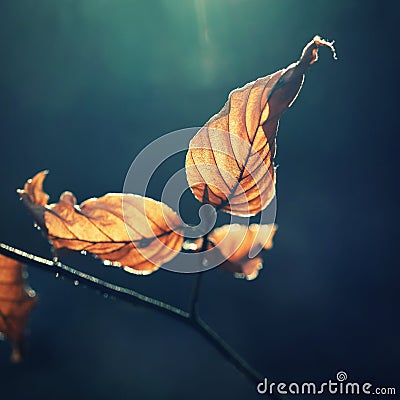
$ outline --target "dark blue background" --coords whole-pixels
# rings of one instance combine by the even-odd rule
[[[277,382],[325,381],[334,378],[338,370],[345,370],[351,380],[399,388],[399,350],[398,173],[398,1],[274,1],[204,0],[182,1],[75,0],[9,1],[0,2],[0,52],[1,212],[0,241],[49,257],[48,243],[32,226],[32,220],[19,202],[15,190],[37,171],[48,168],[51,172],[45,186],[55,202],[62,191],[71,189],[80,200],[121,190],[126,172],[137,153],[149,142],[171,130],[200,125],[222,107],[230,90],[296,61],[304,45],[316,34],[336,40],[339,61],[334,62],[327,49],[320,50],[320,59],[309,72],[304,88],[292,109],[282,118],[278,140],[278,234],[259,278],[252,282],[238,281],[222,271],[207,272],[201,294],[201,311],[210,324],[253,365]],[[30,282],[40,295],[40,302],[31,319],[28,360],[18,365],[9,364],[9,345],[0,345],[0,381],[1,399],[188,399],[256,399],[256,391],[196,333],[174,321],[145,310],[112,300],[30,267]],[[108,279],[186,307],[193,277],[160,271],[149,277],[137,277],[102,265],[89,257],[73,256],[68,261]],[[187,196],[181,211],[190,218],[196,202]]]

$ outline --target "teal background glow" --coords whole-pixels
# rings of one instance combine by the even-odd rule
[[[165,132],[202,124],[222,107],[230,90],[296,62],[304,45],[316,34],[335,40],[339,60],[334,62],[328,49],[320,49],[320,59],[310,70],[299,98],[282,118],[278,138],[278,230],[274,248],[266,256],[264,269],[254,282],[237,281],[222,271],[206,273],[200,307],[205,319],[255,367],[277,382],[328,381],[340,370],[346,371],[351,381],[370,382],[375,386],[396,386],[400,390],[398,227],[399,180],[398,175],[398,27],[399,3],[394,1],[316,0],[162,0],[144,1],[122,0],[5,0],[0,2],[0,172],[0,241],[49,257],[48,242],[32,227],[32,221],[14,191],[39,170],[51,169],[45,187],[54,202],[63,190],[72,190],[80,202],[90,197],[121,191],[126,172],[138,151]],[[0,342],[0,382],[2,399],[188,399],[257,399],[256,391],[197,334],[161,316],[111,300],[30,267],[30,282],[42,298],[31,319],[28,360],[18,366],[9,364],[9,345]],[[66,261],[103,277],[176,304],[186,305],[193,277],[160,271],[149,277],[138,277],[105,267],[91,257],[67,256]],[[198,203],[188,197],[182,206],[182,214],[192,219]],[[152,195],[159,196],[156,180]]]

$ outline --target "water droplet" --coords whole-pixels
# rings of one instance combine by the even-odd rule
[[[112,264],[112,262],[108,260],[104,260],[103,263],[103,265],[107,266],[111,266]]]
[[[35,222],[33,226],[35,226],[33,227],[40,231],[41,230],[40,226],[36,223]]]
[[[55,278],[59,278],[60,274],[58,272],[55,274]]]
[[[106,299],[109,297],[107,293],[103,293],[103,297]]]
[[[189,241],[185,241],[182,246],[183,249],[189,251],[196,251],[198,249],[198,245],[194,242]]]
[[[78,286],[79,285],[79,281],[77,280],[74,281],[74,286]]]
[[[202,263],[202,264],[204,267],[208,267],[209,263],[208,259],[207,258],[203,258]]]
[[[87,255],[87,251],[83,250],[79,253],[83,255]]]

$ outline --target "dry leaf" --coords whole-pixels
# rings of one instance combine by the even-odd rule
[[[309,66],[317,60],[317,51],[319,46],[328,46],[334,51],[332,43],[327,42],[316,36],[304,49],[299,61],[275,73],[259,79],[231,92],[227,102],[221,111],[210,119],[191,141],[186,159],[186,171],[189,184],[196,198],[201,202],[211,204],[217,208],[235,215],[255,215],[267,206],[275,196],[275,168],[273,162],[276,150],[276,135],[280,116],[293,102],[301,89],[304,79],[304,75]]]
[[[32,212],[37,223],[45,232],[55,249],[64,248],[75,251],[88,252],[104,260],[105,264],[124,267],[128,272],[140,274],[148,274],[158,269],[160,265],[172,259],[181,249],[183,238],[183,232],[182,223],[178,215],[166,205],[149,198],[131,194],[107,194],[103,197],[88,199],[78,206],[74,195],[69,192],[65,192],[61,195],[58,203],[47,205],[47,196],[43,191],[42,187],[47,171],[43,171],[28,181],[19,193],[23,201]]]
[[[221,264],[221,267],[233,273],[237,277],[249,280],[255,279],[258,275],[258,271],[262,268],[262,259],[259,255],[261,250],[271,249],[273,244],[273,238],[277,228],[274,224],[263,225],[253,224],[247,226],[236,224],[225,225],[212,231],[208,238],[212,248],[219,251],[226,261]]]
[[[24,342],[27,323],[29,316],[37,300],[37,297],[34,291],[26,285],[26,280],[24,276],[24,265],[14,260],[0,254],[0,332],[13,343],[12,361],[17,362],[21,360],[24,354]]]

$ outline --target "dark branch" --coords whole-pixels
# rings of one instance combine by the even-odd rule
[[[191,296],[190,309],[189,314],[190,312],[190,317],[194,320],[198,318],[199,314],[198,313],[198,306],[200,290],[201,283],[202,277],[203,272],[200,272],[196,273]],[[201,253],[205,252],[207,250],[208,238],[208,233],[202,237],[202,243],[201,247],[199,251]]]
[[[192,319],[196,319],[198,316],[198,306],[200,289],[202,277],[202,272],[199,272],[195,274],[192,292],[191,296],[190,309],[189,314]]]
[[[57,273],[64,277],[73,281],[77,280],[88,287],[100,290],[104,293],[132,304],[143,306],[175,319],[190,326],[202,336],[232,365],[248,379],[252,384],[256,385],[263,380],[263,376],[252,368],[246,361],[219,336],[209,325],[200,318],[197,312],[198,293],[200,285],[201,273],[197,274],[191,306],[191,314],[179,308],[169,304],[142,294],[130,289],[113,284],[68,266],[57,261],[52,261],[15,248],[0,242],[0,254],[49,272]],[[276,400],[283,398],[272,393],[269,397]],[[192,313],[195,309],[195,314]]]
[[[180,320],[189,318],[189,314],[178,308],[163,302],[139,293],[133,290],[127,288],[121,287],[80,271],[61,263],[57,261],[53,261],[25,252],[2,243],[0,243],[0,253],[6,256],[39,268],[43,270],[58,273],[62,276],[73,281],[77,281],[91,288],[102,291],[104,293],[134,304],[144,306],[172,317]]]

